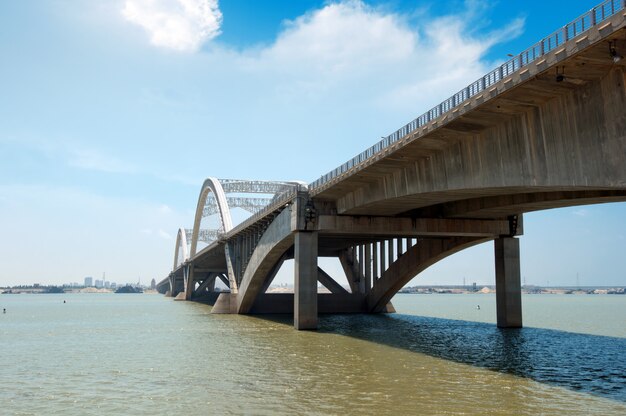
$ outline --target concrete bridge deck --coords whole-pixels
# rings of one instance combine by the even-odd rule
[[[394,310],[389,302],[393,295],[422,270],[457,251],[487,241],[494,240],[499,327],[522,326],[518,237],[523,231],[522,214],[530,211],[583,204],[626,201],[626,59],[619,59],[626,54],[626,8],[622,0],[606,1],[506,63],[340,167],[308,185],[288,183],[267,206],[234,228],[230,222],[226,193],[217,179],[207,181],[201,190],[189,254],[177,261],[188,245],[179,231],[173,272],[159,284],[159,290],[187,299],[207,296],[217,300],[213,311],[235,313],[293,312],[296,328],[316,328],[317,312],[377,312]],[[196,254],[200,224],[209,192],[223,223],[217,239]],[[295,294],[281,296],[264,294],[284,260],[295,258]],[[351,287],[346,291],[317,265],[317,257],[338,257]],[[216,278],[228,284],[231,293],[214,294],[213,289]],[[317,295],[318,281],[332,291],[329,295]]]

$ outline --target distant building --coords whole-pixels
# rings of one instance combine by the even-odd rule
[[[150,287],[152,290],[156,289],[156,282],[154,278],[151,280],[151,284]]]
[[[87,287],[92,287],[93,285],[93,277],[85,277],[84,282],[84,286]]]
[[[98,280],[95,280],[95,287],[98,288],[102,288],[103,286],[103,282],[104,281],[96,279]]]
[[[107,281],[104,282],[104,287],[108,289],[109,287],[110,289],[111,283],[112,282]]]

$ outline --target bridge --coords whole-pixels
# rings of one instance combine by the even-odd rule
[[[311,183],[206,179],[201,188],[192,229],[179,229],[172,272],[158,284],[159,292],[185,300],[203,299],[213,304],[212,313],[258,314],[263,313],[293,313],[296,329],[316,329],[319,313],[368,313],[393,312],[392,297],[409,281],[431,265],[463,249],[492,240],[494,244],[498,327],[522,327],[519,238],[523,231],[523,213],[552,208],[626,200],[626,1],[608,0],[564,26],[340,166]],[[294,259],[294,294],[274,294],[266,292],[281,265],[288,259]],[[350,287],[343,287],[318,265],[318,257],[338,258]],[[236,206],[252,214],[234,227],[231,211]],[[229,291],[215,290],[218,279]],[[318,282],[327,288],[329,293],[318,293]],[[210,217],[217,220],[213,227],[204,226]]]

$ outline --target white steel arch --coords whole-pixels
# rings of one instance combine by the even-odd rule
[[[187,238],[186,233],[184,228],[179,228],[176,239],[176,242],[174,258],[173,269],[171,270],[176,270],[179,265],[178,262],[178,258],[182,247],[182,252],[183,262],[189,258]]]
[[[219,180],[210,176],[204,182],[199,197],[195,215],[190,254],[191,257],[196,254],[200,225],[203,215],[205,204],[210,192],[214,194],[217,205],[223,231],[226,232],[230,231],[233,227],[230,211],[224,190]]]

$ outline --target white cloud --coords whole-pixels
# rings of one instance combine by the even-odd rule
[[[286,24],[288,29],[281,33],[274,45],[263,52],[261,58],[273,64],[274,68],[306,68],[310,71],[319,71],[325,74],[332,73],[343,73],[366,65],[384,66],[386,62],[403,60],[410,56],[415,49],[418,34],[407,29],[399,17],[392,14],[380,14],[360,1],[352,0],[339,3],[331,4]]]
[[[504,29],[477,36],[472,28],[475,4],[471,3],[457,14],[434,18],[425,16],[420,21],[409,22],[406,16],[387,12],[367,5],[359,0],[347,0],[342,2],[332,3],[289,22],[274,43],[264,48],[245,51],[240,55],[241,63],[252,73],[262,73],[267,76],[266,83],[274,83],[277,96],[294,97],[300,102],[304,99],[344,93],[354,103],[361,96],[378,107],[415,108],[421,104],[434,105],[486,73],[494,65],[483,58],[489,48],[502,40],[519,35],[523,27],[523,19],[515,20]]]
[[[121,14],[129,21],[143,27],[149,34],[151,43],[157,46],[172,49],[183,52],[194,52],[206,41],[215,38],[220,32],[222,17],[217,0],[127,0]]]

